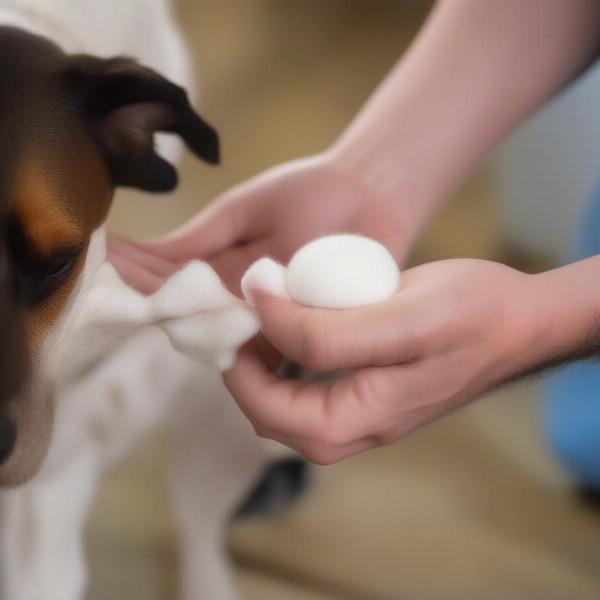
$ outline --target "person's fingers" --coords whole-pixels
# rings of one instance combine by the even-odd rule
[[[329,392],[327,410],[330,423],[346,422],[346,432],[351,432],[350,441],[361,439],[367,441],[373,446],[385,445],[396,441],[423,423],[432,419],[439,407],[435,402],[430,402],[431,373],[423,367],[421,360],[413,363],[383,367],[368,367],[355,370],[336,380]],[[338,443],[345,443],[344,430],[342,429]]]
[[[260,355],[265,366],[269,370],[276,373],[281,365],[283,358],[282,354],[267,341],[263,336],[259,334],[253,339],[257,351]]]
[[[256,427],[257,433],[262,434],[266,433],[266,429],[272,427],[286,437],[294,430],[294,417],[289,411],[291,403],[302,386],[301,382],[290,380],[280,380],[274,370],[266,363],[263,355],[253,340],[239,351],[235,366],[224,374],[224,380],[228,388],[244,413]]]
[[[246,242],[254,238],[264,226],[265,216],[261,215],[260,219],[252,219],[255,212],[253,209],[254,203],[249,200],[243,201],[246,195],[245,186],[239,186],[224,193],[190,220],[164,237],[143,243],[149,248],[170,260],[179,261],[195,258],[206,260],[225,250],[241,242]]]
[[[355,309],[327,310],[303,306],[288,300],[269,296],[258,290],[253,290],[253,297],[256,310],[261,320],[263,335],[284,355],[315,371],[324,372],[345,368],[353,368],[365,366],[383,366],[415,360],[421,350],[421,341],[418,308],[409,298],[405,300],[398,295],[386,302]]]
[[[161,288],[165,280],[164,278],[156,276],[155,274],[124,258],[117,254],[112,254],[109,252],[107,259],[114,267],[123,281],[138,291],[146,295],[151,294]]]
[[[144,248],[140,243],[113,234],[108,237],[108,251],[110,256],[118,256],[125,261],[129,261],[135,263],[141,268],[161,278],[167,278],[173,273],[181,268],[181,263],[171,261]]]
[[[263,240],[259,242],[230,248],[208,260],[209,264],[212,266],[231,292],[241,296],[240,282],[243,275],[250,265],[259,258],[269,254],[269,240]]]
[[[156,254],[154,250],[143,246],[143,242],[136,242],[111,236],[107,250],[107,260],[116,268],[123,280],[133,287],[144,293],[152,293],[162,286],[165,280],[184,266],[184,262],[176,263]],[[266,240],[259,243],[244,245],[231,248],[217,255],[208,261],[231,292],[241,296],[240,284],[241,278],[251,263],[268,253],[270,243]]]
[[[242,350],[234,367],[225,374],[225,382],[241,409],[253,424],[258,434],[278,441],[292,447],[311,460],[320,464],[329,464],[347,456],[393,441],[416,426],[422,419],[414,417],[412,409],[407,410],[406,424],[401,423],[390,433],[391,415],[399,412],[397,405],[402,396],[403,367],[384,367],[363,369],[349,374],[340,380],[307,384],[291,380],[280,380],[267,365],[255,345],[250,344]],[[406,374],[410,381],[408,388],[414,385],[414,375]]]

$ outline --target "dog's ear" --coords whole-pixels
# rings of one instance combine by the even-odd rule
[[[99,144],[107,160],[116,185],[135,187],[148,191],[169,191],[177,185],[177,172],[173,166],[157,154],[154,148],[154,134],[159,131],[175,133],[182,138],[190,150],[209,163],[215,164],[219,162],[219,142],[217,133],[192,108],[184,89],[167,80],[156,72],[128,58],[101,59],[87,55],[78,55],[70,58],[68,68],[62,73],[70,95],[75,100],[90,128],[91,134]]]

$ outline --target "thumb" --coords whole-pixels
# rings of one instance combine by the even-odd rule
[[[185,261],[192,258],[207,259],[212,257],[233,245],[242,238],[247,240],[248,234],[245,230],[245,225],[248,221],[248,210],[244,202],[239,201],[231,195],[226,195],[217,199],[184,224],[162,238],[145,242],[145,246],[157,254],[171,261]]]
[[[418,352],[418,341],[413,323],[418,322],[414,309],[397,296],[386,302],[355,309],[334,310],[306,307],[287,299],[272,296],[258,289],[253,289],[251,293],[255,308],[262,324],[262,332],[265,338],[285,356],[316,372],[326,372],[339,369],[369,366],[385,366],[409,361],[415,358]]]

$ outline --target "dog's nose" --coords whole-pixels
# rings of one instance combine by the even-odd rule
[[[11,455],[14,449],[16,441],[16,427],[7,417],[0,417],[0,464],[4,463]]]

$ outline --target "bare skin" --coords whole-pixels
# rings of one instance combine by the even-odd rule
[[[432,215],[488,151],[524,117],[581,73],[600,51],[600,4],[593,0],[462,0],[441,0],[414,43],[338,141],[321,154],[278,166],[226,192],[184,227],[161,240],[145,244],[113,239],[109,256],[124,277],[141,290],[151,292],[174,270],[191,257],[209,260],[235,291],[242,273],[258,256],[269,255],[285,262],[298,247],[319,235],[342,230],[362,233],[385,242],[401,263]],[[597,351],[600,259],[596,258],[532,277],[496,263],[475,260],[443,261],[406,271],[401,291],[388,302],[363,309],[340,311],[310,309],[255,292],[256,309],[263,321],[263,337],[246,347],[225,380],[232,394],[259,434],[284,442],[316,462],[329,463],[378,445],[386,444],[472,400],[499,383],[549,363]],[[350,367],[353,372],[335,383],[304,384],[278,379],[273,372],[282,354],[318,371]]]

